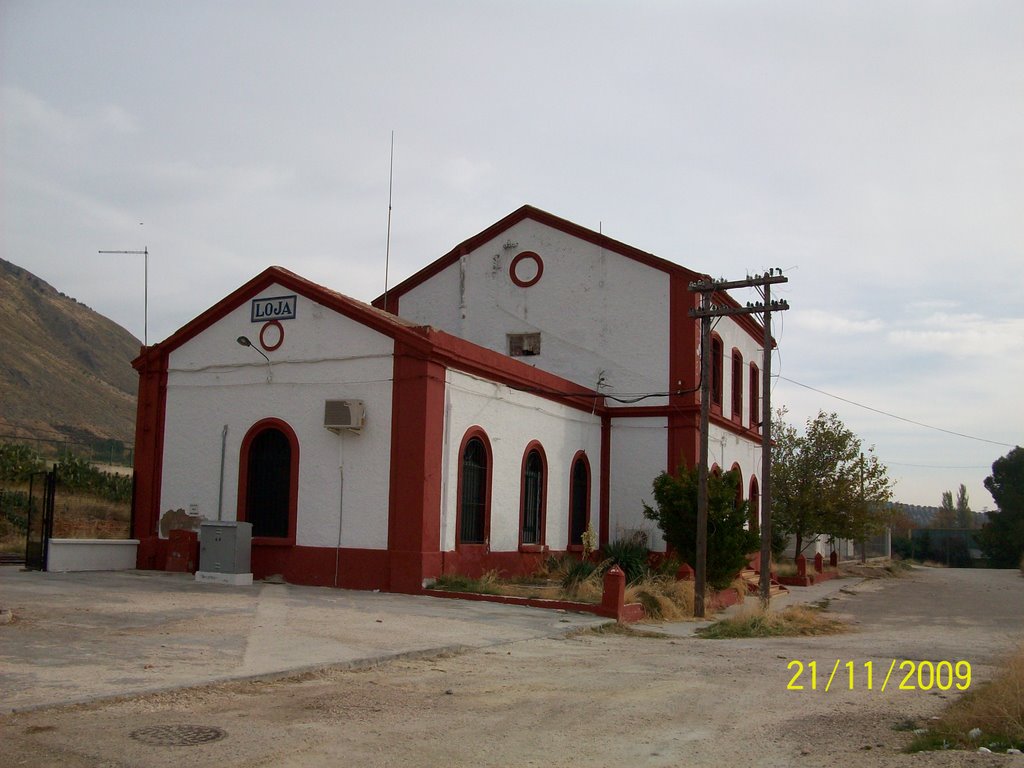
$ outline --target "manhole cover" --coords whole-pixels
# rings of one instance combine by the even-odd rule
[[[223,729],[211,726],[179,724],[175,725],[162,725],[150,726],[138,729],[130,733],[131,738],[148,745],[157,746],[192,746],[214,742],[224,738],[227,734]]]

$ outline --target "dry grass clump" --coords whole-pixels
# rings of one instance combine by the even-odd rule
[[[824,615],[821,610],[805,606],[790,606],[779,612],[765,611],[759,606],[721,620],[696,632],[699,636],[710,639],[724,639],[791,636],[825,635],[841,633],[848,630],[848,625],[841,621]]]
[[[912,565],[904,560],[889,560],[891,561],[871,562],[863,564],[855,561],[840,563],[839,568],[840,576],[853,576],[866,579],[891,578],[899,578],[910,573]],[[934,567],[948,567],[943,564],[935,564]],[[928,562],[923,564],[930,567]]]
[[[953,704],[927,732],[920,734],[908,748],[909,752],[946,749],[977,749],[983,746],[993,751],[1024,750],[1024,646],[1021,646],[1007,661],[1004,667],[994,679],[967,693]]]
[[[642,603],[648,620],[670,621],[694,617],[694,585],[692,581],[678,581],[672,577],[650,576],[627,586],[624,599],[628,603]]]

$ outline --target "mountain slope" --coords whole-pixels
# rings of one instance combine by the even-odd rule
[[[130,363],[140,352],[140,342],[125,329],[57,290],[25,269],[0,259],[0,407],[0,431],[8,440],[11,435],[40,438],[59,438],[82,442],[110,439],[133,442],[137,377]]]

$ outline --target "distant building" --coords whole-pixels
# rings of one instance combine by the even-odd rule
[[[164,568],[169,522],[185,512],[205,519],[246,520],[253,524],[252,570],[257,578],[280,572],[290,582],[413,592],[441,573],[530,572],[547,554],[579,551],[588,525],[603,543],[635,530],[647,530],[654,550],[665,546],[641,510],[657,474],[697,461],[699,449],[699,325],[688,313],[699,300],[686,286],[705,276],[527,205],[457,246],[368,306],[276,266],[266,270],[138,358],[137,485],[133,535],[141,540],[139,567]],[[737,470],[756,525],[759,495],[762,327],[747,315],[720,319],[712,337],[711,455],[715,468]],[[720,294],[716,304],[736,303]]]

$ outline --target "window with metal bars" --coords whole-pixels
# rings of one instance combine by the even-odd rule
[[[571,475],[570,498],[570,530],[569,545],[574,546],[583,546],[583,535],[586,531],[588,520],[590,480],[590,471],[585,457],[581,455],[573,462]]]
[[[461,478],[460,521],[460,542],[464,544],[483,544],[485,540],[488,456],[484,442],[478,437],[472,437],[466,444],[462,455]]]
[[[731,387],[732,399],[732,411],[731,415],[732,419],[738,423],[742,422],[743,408],[743,359],[742,355],[738,349],[733,349],[732,354],[732,378]]]
[[[523,484],[522,489],[523,497],[522,528],[521,544],[543,544],[542,530],[543,518],[544,473],[543,461],[540,453],[536,448],[528,453],[524,465]]]

